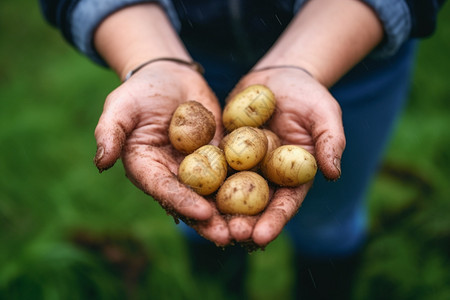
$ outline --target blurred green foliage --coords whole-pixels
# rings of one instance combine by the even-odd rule
[[[59,34],[42,20],[36,1],[2,0],[0,6],[0,299],[108,299],[139,298],[172,299],[227,298],[227,293],[219,280],[212,278],[206,282],[200,282],[193,277],[183,238],[158,204],[129,183],[120,163],[100,176],[92,163],[95,147],[93,133],[105,97],[119,82],[113,73],[93,64],[66,44]],[[354,291],[355,299],[450,299],[450,257],[450,200],[450,186],[447,182],[450,172],[449,98],[450,8],[447,4],[440,16],[438,30],[434,36],[421,42],[410,100],[396,130],[384,163],[370,190],[371,234],[365,250]],[[245,286],[253,299],[288,298],[293,283],[290,242],[283,235],[263,251],[250,255],[250,274]]]

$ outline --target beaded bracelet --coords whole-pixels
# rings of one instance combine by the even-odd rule
[[[190,67],[202,75],[204,74],[204,69],[202,65],[197,62],[193,61],[186,61],[178,58],[168,57],[159,57],[161,58],[156,58],[145,62],[127,73],[123,82],[127,81],[128,79],[142,68],[152,63],[160,61],[168,61],[177,63],[185,65]]]

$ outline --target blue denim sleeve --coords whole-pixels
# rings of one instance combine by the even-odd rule
[[[139,3],[148,2],[157,2],[165,9],[172,23],[177,29],[180,25],[176,12],[172,4],[171,0],[39,0],[41,11],[46,20],[52,25],[59,29],[66,40],[81,52],[86,55],[94,61],[102,65],[107,65],[95,50],[92,43],[93,33],[102,20],[112,13],[126,6]]]
[[[395,54],[400,47],[405,41],[409,39],[412,26],[411,14],[407,4],[404,0],[362,0],[367,4],[375,11],[383,25],[385,36],[383,41],[374,51],[373,55],[377,57],[386,57]]]
[[[95,62],[102,65],[105,65],[105,63],[96,50],[93,44],[93,35],[95,30],[102,20],[112,13],[126,6],[138,3],[149,2],[158,2],[165,10],[174,27],[178,29],[180,25],[176,12],[170,0],[146,0],[80,0],[79,2],[73,10],[69,20],[71,25],[70,29],[73,43],[76,48]]]
[[[59,29],[64,37],[69,43],[73,44],[71,34],[70,26],[68,20],[72,10],[77,4],[80,0],[39,0],[41,10],[43,15],[48,22]]]

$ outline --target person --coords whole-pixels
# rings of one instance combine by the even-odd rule
[[[285,229],[291,236],[296,253],[305,261],[323,262],[351,257],[361,249],[367,235],[367,189],[376,171],[396,119],[407,96],[414,56],[416,39],[430,36],[434,31],[438,12],[444,1],[399,0],[395,1],[355,0],[217,1],[195,0],[191,1],[93,0],[40,0],[43,13],[49,22],[60,29],[65,38],[82,53],[97,63],[115,71],[123,83],[108,95],[95,132],[97,147],[95,162],[100,171],[107,170],[121,157],[128,177],[135,185],[154,198],[171,214],[181,219],[202,237],[216,245],[225,246],[238,242],[265,247]],[[215,115],[218,130],[212,143],[217,143],[224,134],[221,122],[221,110],[229,93],[235,93],[252,84],[265,84],[277,97],[277,110],[268,125],[287,144],[301,145],[315,155],[322,176],[317,176],[314,182],[295,188],[276,188],[268,208],[260,216],[223,218],[214,204],[178,182],[176,177],[178,165],[183,157],[170,146],[167,134],[171,114],[180,103],[193,99],[201,103]],[[196,61],[206,69],[203,77],[199,72]]]

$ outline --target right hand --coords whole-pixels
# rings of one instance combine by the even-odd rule
[[[97,151],[94,162],[100,171],[106,170],[114,164],[121,157],[128,178],[140,189],[158,201],[167,213],[183,220],[205,238],[223,246],[231,242],[229,231],[225,220],[220,216],[214,203],[200,196],[177,180],[178,166],[184,157],[171,146],[168,136],[168,132],[171,116],[180,103],[190,100],[197,100],[213,113],[216,119],[217,127],[213,143],[217,143],[222,136],[221,109],[216,97],[203,78],[198,73],[187,67],[171,62],[155,62],[143,68],[115,90],[107,97],[102,114],[95,131],[95,135],[97,143]]]
[[[278,135],[282,144],[299,145],[315,156],[319,168],[327,179],[336,180],[341,176],[340,161],[346,144],[342,120],[342,113],[339,104],[323,85],[303,71],[289,68],[276,68],[259,72],[252,72],[243,77],[230,95],[230,97],[253,84],[262,84],[268,86],[276,96],[277,102],[277,108],[267,125],[269,129]],[[270,202],[262,214],[255,216],[233,216],[229,221],[230,233],[235,241],[252,243],[263,247],[272,241],[280,234],[287,223],[298,211],[313,183],[311,181],[294,188],[278,187],[273,190]]]

